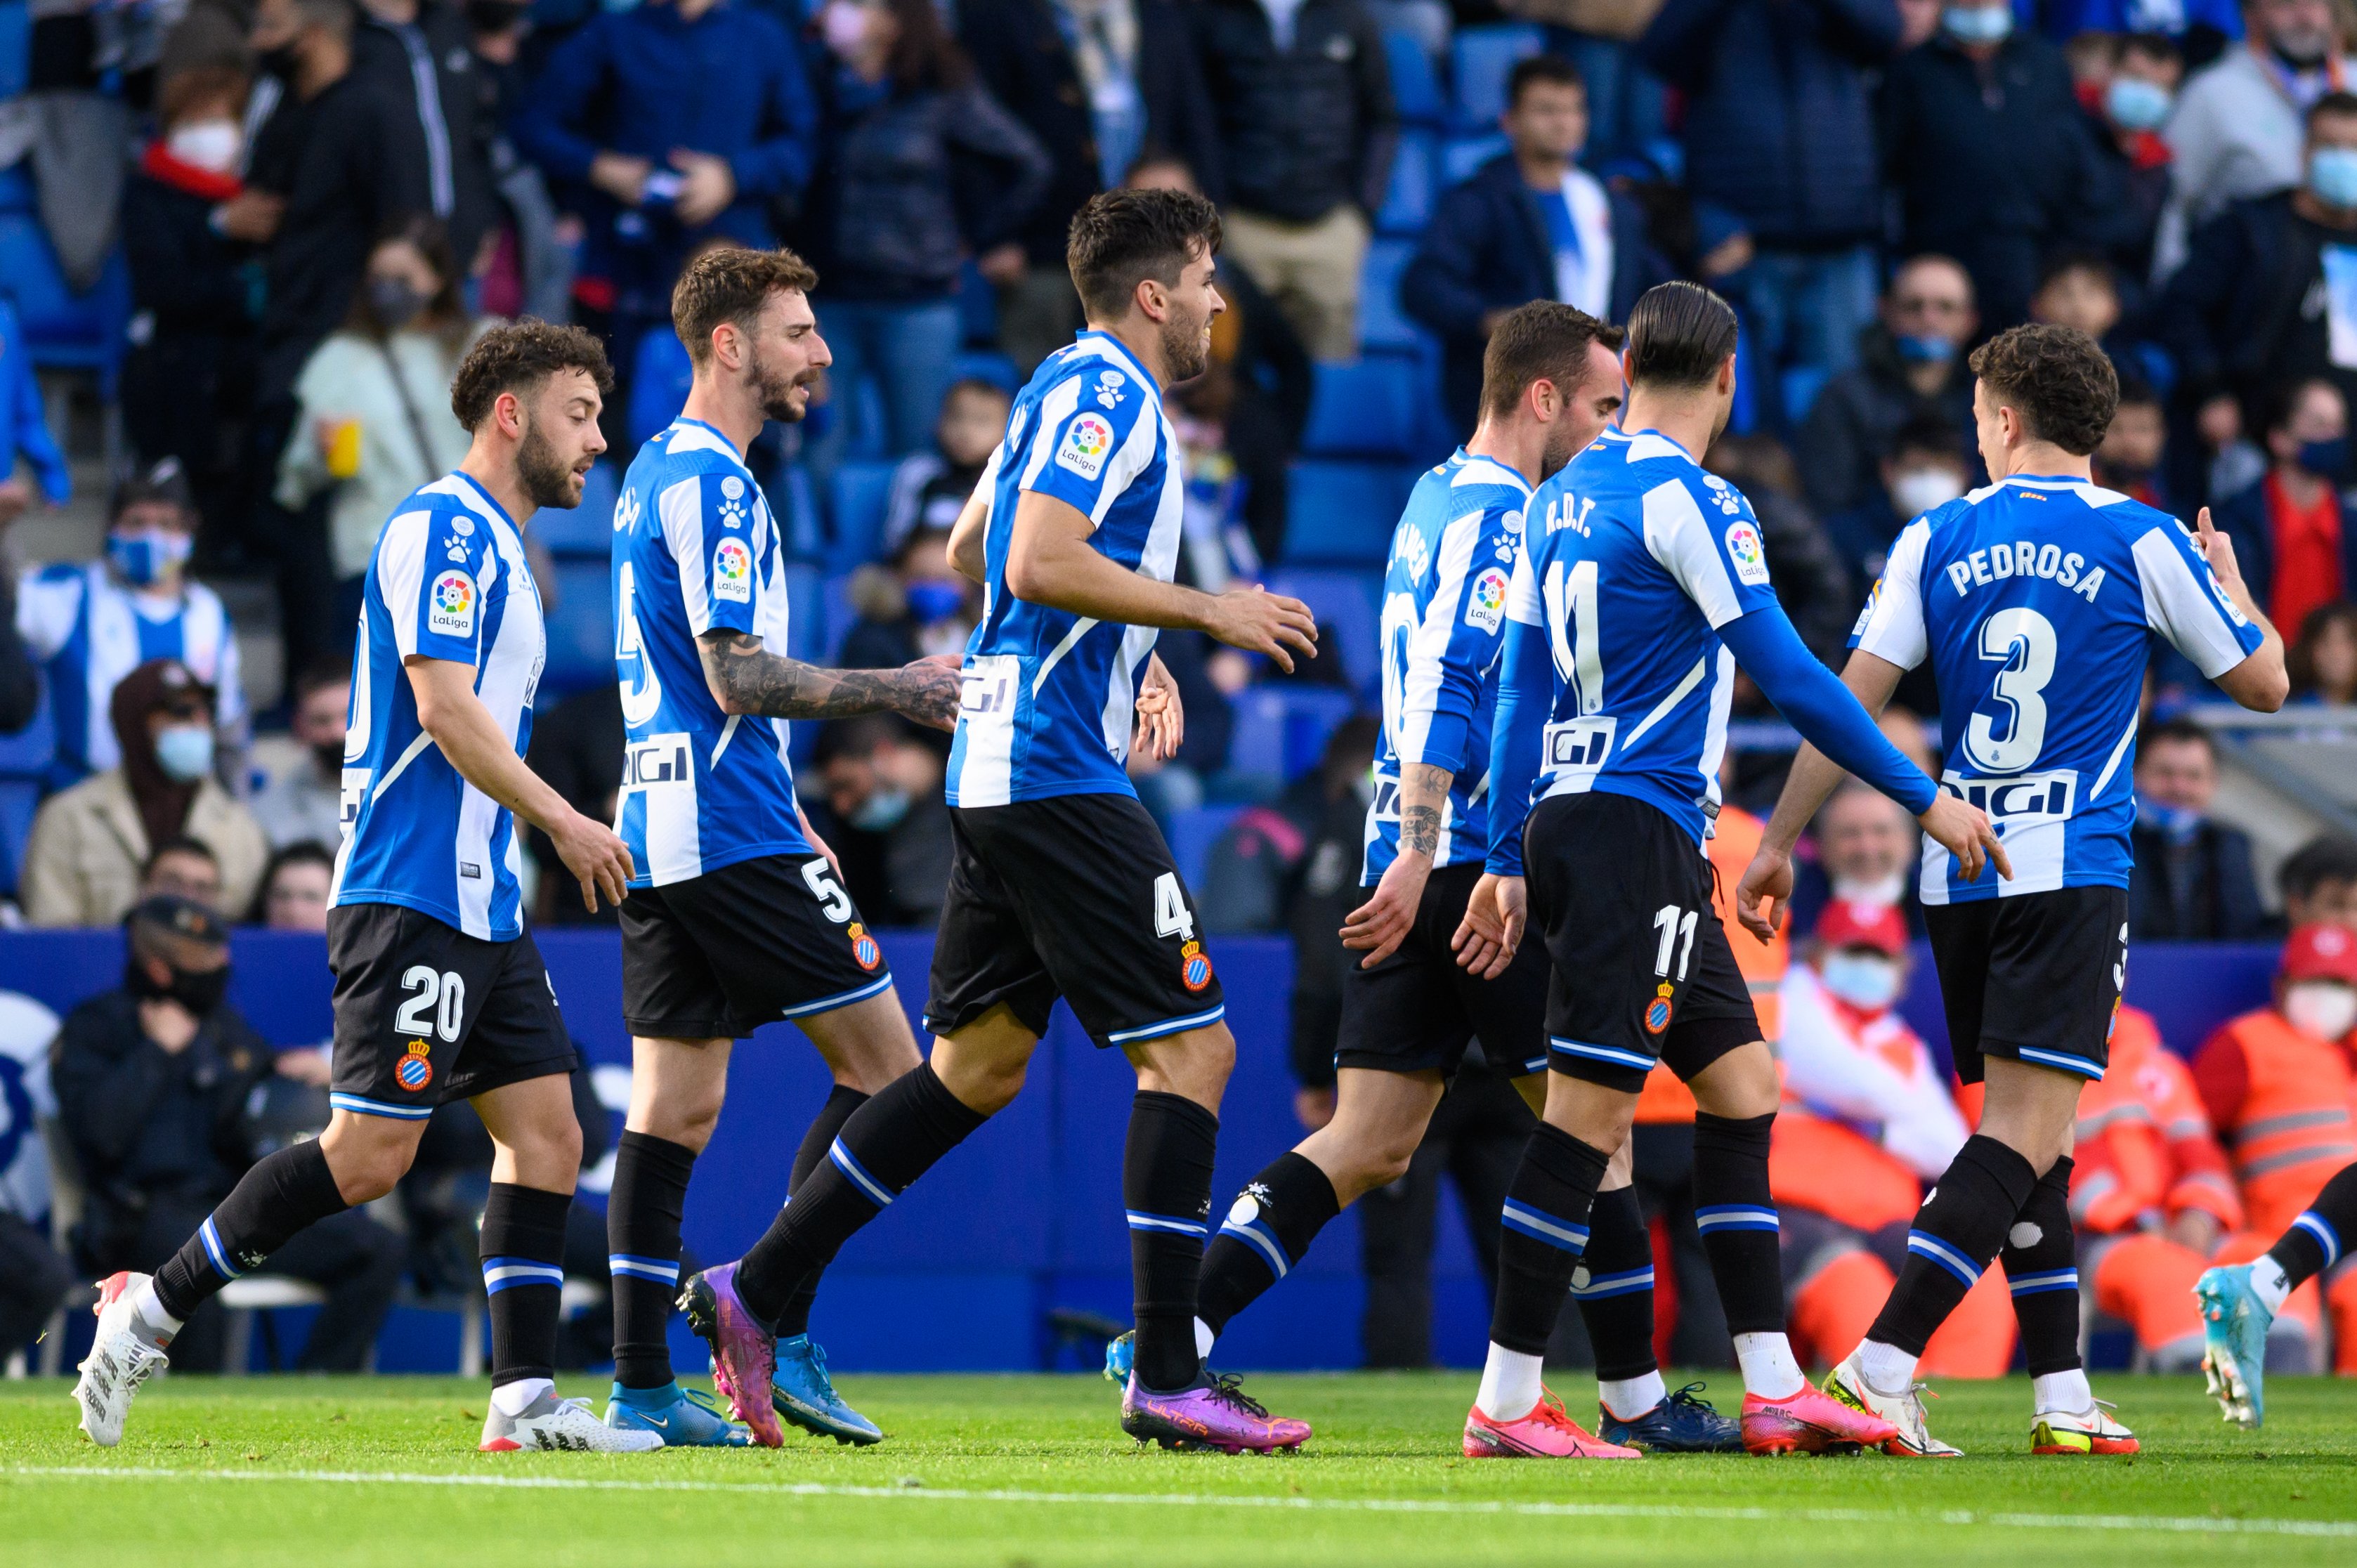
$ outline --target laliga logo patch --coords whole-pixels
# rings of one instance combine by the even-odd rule
[[[447,570],[435,579],[429,597],[428,628],[432,633],[470,639],[474,634],[478,590],[474,579],[463,571]]]
[[[1493,566],[1485,570],[1476,578],[1469,596],[1465,617],[1467,624],[1491,632],[1497,631],[1501,624],[1507,596],[1508,579],[1504,570]]]
[[[741,540],[727,537],[715,550],[713,594],[714,598],[750,602],[751,556],[748,546]]]
[[[1756,528],[1749,521],[1738,521],[1727,526],[1724,537],[1727,551],[1736,568],[1738,577],[1747,583],[1761,586],[1769,583],[1770,577],[1760,537]]]
[[[846,928],[855,960],[864,970],[872,972],[880,965],[882,959],[879,946],[859,922],[854,922]]]
[[[1056,464],[1091,481],[1099,477],[1113,445],[1114,434],[1110,423],[1096,413],[1082,413],[1071,421],[1055,456]]]
[[[1199,941],[1190,939],[1182,947],[1182,983],[1189,991],[1199,993],[1206,988],[1213,978],[1213,969],[1211,961]]]
[[[1671,1023],[1674,1010],[1672,1001],[1673,986],[1664,981],[1658,987],[1656,995],[1648,1004],[1644,1018],[1644,1026],[1649,1034],[1658,1036],[1663,1033]]]

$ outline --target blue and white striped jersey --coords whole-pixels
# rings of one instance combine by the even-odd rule
[[[2005,882],[1989,867],[1975,883],[1958,882],[1954,857],[1927,839],[1920,890],[1926,905],[2017,896],[2073,886],[2128,886],[2134,749],[2150,632],[2158,631],[2212,679],[2256,650],[2264,636],[2231,602],[2176,519],[2084,479],[2016,476],[1931,510],[1903,530],[1853,633],[1852,645],[1908,669],[1931,657],[1942,699],[1943,789],[1986,810],[2006,846],[2014,875]]]
[[[952,806],[978,807],[1076,793],[1135,793],[1124,768],[1134,720],[1135,682],[1155,645],[1157,628],[1111,624],[1019,600],[1006,589],[1005,575],[1018,497],[1026,489],[1065,500],[1091,520],[1094,548],[1119,564],[1161,582],[1171,580],[1181,539],[1184,485],[1176,440],[1154,380],[1116,339],[1092,329],[1044,361],[1016,401],[1007,431],[980,481],[988,496],[985,612],[965,650],[962,705],[947,773],[946,798]]]
[[[613,577],[619,681],[628,744],[615,828],[635,857],[633,886],[667,886],[753,857],[813,854],[802,828],[788,755],[789,724],[781,719],[725,714],[708,688],[697,639],[713,628],[756,634],[775,655],[787,654],[790,608],[779,535],[762,493],[728,438],[708,424],[682,417],[642,446],[627,473],[614,517]]]
[[[1362,886],[1375,886],[1397,854],[1402,768],[1413,764],[1448,768],[1454,776],[1433,860],[1435,867],[1481,860],[1486,855],[1490,751],[1508,587],[1522,544],[1524,511],[1533,493],[1521,474],[1494,459],[1458,451],[1418,479],[1394,533],[1385,577],[1382,615],[1383,726],[1374,762],[1374,795],[1367,818]]]
[[[345,829],[330,899],[334,906],[388,903],[417,909],[482,940],[512,940],[524,929],[520,888],[521,849],[511,811],[465,780],[422,728],[404,660],[413,656],[466,663],[475,671],[475,691],[521,757],[529,748],[533,695],[546,655],[543,610],[518,532],[502,508],[471,477],[455,472],[414,492],[394,511],[380,536],[367,574],[356,649],[342,781]]]
[[[1667,813],[1701,843],[1719,801],[1718,776],[1736,665],[1717,630],[1756,609],[1778,609],[1759,528],[1749,501],[1727,481],[1705,471],[1681,446],[1656,433],[1609,430],[1538,489],[1529,508],[1523,551],[1509,589],[1508,618],[1545,638],[1553,658],[1554,694],[1529,800],[1596,789],[1644,800]]]

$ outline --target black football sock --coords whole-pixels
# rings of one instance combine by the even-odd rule
[[[791,1192],[798,1192],[826,1158],[831,1146],[852,1114],[870,1098],[865,1091],[837,1083],[807,1130],[792,1166]],[[775,1326],[779,1338],[791,1337],[807,1332],[809,1317],[823,1275],[823,1269],[808,1273],[778,1313]]]
[[[2079,1350],[2080,1299],[2074,1238],[2068,1197],[2073,1160],[2065,1155],[2037,1182],[2029,1197],[2007,1232],[2000,1255],[2009,1286],[2029,1372],[2034,1376],[2073,1370],[2082,1365]]]
[[[552,1379],[561,1307],[565,1233],[572,1196],[507,1183],[492,1182],[482,1219],[479,1249],[489,1305],[492,1387],[533,1378]]]
[[[666,1332],[678,1286],[682,1216],[696,1154],[682,1144],[647,1133],[625,1130],[619,1138],[608,1208],[608,1258],[614,1325],[615,1381],[629,1389],[658,1389],[674,1380]]]
[[[1543,1122],[1531,1136],[1502,1208],[1497,1289],[1490,1339],[1506,1350],[1542,1357],[1589,1237],[1590,1212],[1609,1163],[1608,1155]]]
[[[1906,1257],[1894,1287],[1866,1337],[1919,1358],[1930,1337],[1967,1293],[1996,1253],[2036,1185],[2036,1172],[2018,1152],[1992,1138],[1976,1133],[1964,1144],[1919,1210],[1908,1238]]]
[[[740,1299],[759,1321],[774,1324],[806,1278],[823,1269],[845,1242],[986,1119],[956,1099],[926,1062],[888,1085],[854,1111],[809,1176],[798,1184],[791,1200],[738,1263],[735,1281]]]
[[[1143,1388],[1162,1392],[1186,1389],[1202,1370],[1193,1326],[1211,1199],[1218,1123],[1215,1114],[1183,1096],[1142,1089],[1135,1095],[1125,1150],[1123,1193],[1131,1241],[1135,1333],[1135,1377]]]
[[[2294,1288],[2339,1263],[2345,1253],[2345,1241],[2357,1235],[2357,1164],[2351,1165],[2333,1176],[2266,1254],[2283,1269],[2289,1288]]]
[[[1598,1193],[1591,1208],[1588,1240],[1571,1282],[1571,1293],[1577,1305],[1594,1352],[1597,1380],[1607,1382],[1627,1381],[1659,1369],[1654,1349],[1654,1275],[1651,1240],[1633,1186]]]
[[[184,1320],[225,1283],[260,1266],[269,1255],[298,1231],[349,1207],[341,1196],[325,1154],[317,1140],[305,1140],[274,1152],[252,1166],[191,1237],[155,1273],[154,1284],[158,1302],[172,1316]]]
[[[1241,1193],[1204,1253],[1195,1313],[1218,1335],[1232,1318],[1284,1276],[1300,1261],[1319,1231],[1340,1213],[1340,1202],[1330,1179],[1313,1161],[1290,1151],[1263,1169]]]
[[[1769,1159],[1774,1114],[1732,1120],[1699,1111],[1695,1119],[1693,1186],[1697,1227],[1731,1335],[1782,1332],[1785,1328],[1780,1223],[1769,1184]]]

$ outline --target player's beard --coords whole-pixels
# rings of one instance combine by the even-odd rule
[[[1175,308],[1161,328],[1161,343],[1168,383],[1174,386],[1202,374],[1209,366],[1209,355],[1205,318]]]
[[[1580,449],[1575,443],[1575,437],[1566,421],[1550,427],[1542,454],[1540,477],[1542,481],[1552,476],[1568,463]]]
[[[517,456],[517,475],[522,489],[536,508],[569,510],[579,505],[583,492],[584,474],[559,457],[551,442],[529,417]]]
[[[789,375],[775,368],[756,347],[750,357],[748,368],[766,418],[783,423],[797,423],[806,416],[808,403],[807,395],[798,403],[793,398],[795,391],[806,388],[816,380],[817,372],[813,370]]]

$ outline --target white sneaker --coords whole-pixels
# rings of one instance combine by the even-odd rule
[[[2033,1415],[2031,1452],[2038,1455],[2070,1455],[2136,1454],[2141,1445],[2133,1432],[2110,1414],[2111,1407],[2099,1400],[2086,1412],[2040,1411]]]
[[[1883,1452],[1893,1456],[1937,1458],[1960,1457],[1964,1451],[1931,1436],[1921,1398],[1928,1387],[1919,1381],[1900,1394],[1888,1394],[1868,1384],[1855,1350],[1824,1380],[1823,1391],[1837,1401],[1881,1418],[1898,1428],[1899,1436],[1884,1442]]]
[[[533,1449],[582,1452],[651,1452],[663,1447],[662,1434],[650,1430],[619,1430],[604,1425],[585,1399],[557,1399],[553,1392],[544,1392],[519,1416],[506,1416],[493,1404],[487,1414],[479,1448],[483,1453]]]
[[[95,1444],[110,1448],[119,1443],[131,1402],[143,1382],[167,1364],[167,1353],[136,1336],[131,1297],[149,1281],[149,1275],[119,1272],[102,1283],[100,1299],[94,1310],[98,1320],[93,1348],[79,1368],[81,1375],[71,1395],[81,1412],[79,1427]]]

